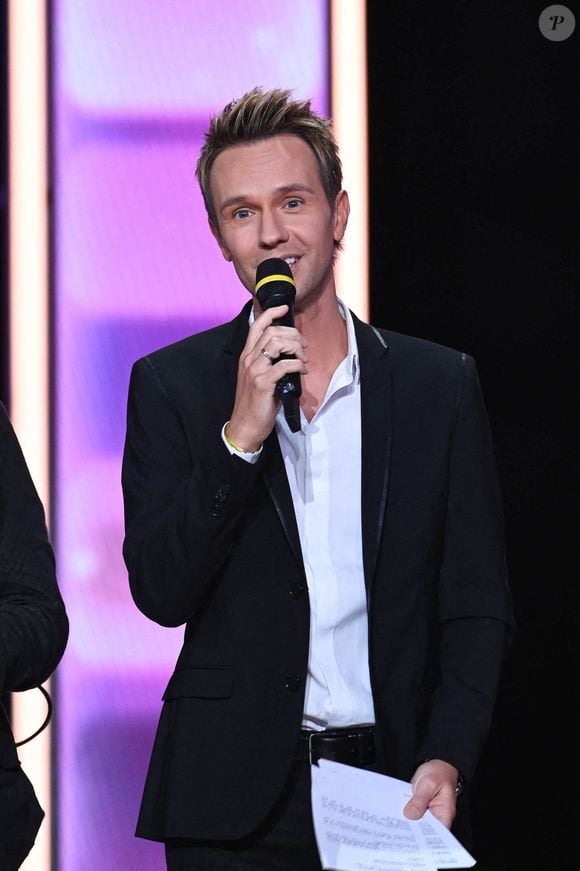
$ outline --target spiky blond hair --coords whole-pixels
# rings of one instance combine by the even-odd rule
[[[196,174],[209,218],[217,229],[217,217],[211,193],[210,178],[213,165],[218,155],[226,148],[239,144],[253,142],[284,134],[293,134],[303,139],[311,148],[317,160],[322,185],[331,208],[335,206],[336,197],[342,187],[342,169],[338,147],[333,135],[330,121],[319,115],[311,109],[311,101],[291,100],[291,90],[277,88],[265,91],[260,87],[255,87],[238,99],[228,103],[222,111],[211,119],[196,166]]]

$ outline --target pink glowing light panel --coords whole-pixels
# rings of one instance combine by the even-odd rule
[[[70,642],[56,677],[57,854],[59,871],[146,871],[165,868],[162,846],[133,837],[141,792],[164,687],[180,646],[183,630],[159,628],[139,613],[131,600],[122,555],[123,522],[120,477],[128,380],[132,361],[151,350],[234,316],[247,296],[211,238],[193,171],[209,115],[254,85],[290,87],[324,113],[328,111],[327,3],[323,0],[219,0],[166,0],[60,0],[52,4],[53,126],[55,425],[55,536],[60,582],[71,622]]]

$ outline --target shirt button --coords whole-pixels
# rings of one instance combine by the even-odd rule
[[[301,678],[294,674],[288,674],[285,678],[283,685],[284,688],[291,692],[296,692],[300,686],[301,682]]]
[[[294,583],[290,590],[290,595],[292,599],[297,600],[303,597],[305,593],[305,586],[300,583]]]

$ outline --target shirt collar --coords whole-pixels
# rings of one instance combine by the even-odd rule
[[[340,313],[346,322],[347,332],[347,355],[344,364],[354,381],[358,383],[360,379],[360,374],[358,348],[352,315],[350,311],[343,301],[337,298],[337,302]]]

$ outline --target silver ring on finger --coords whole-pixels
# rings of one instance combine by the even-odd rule
[[[265,347],[263,347],[260,352],[265,358],[269,360],[271,357],[270,353],[269,353]]]

